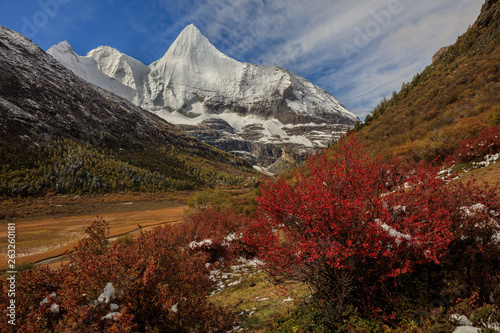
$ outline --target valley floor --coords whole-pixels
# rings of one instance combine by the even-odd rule
[[[113,240],[131,234],[135,234],[161,224],[181,222],[188,207],[186,203],[194,192],[190,191],[178,191],[159,193],[122,193],[103,195],[69,196],[55,195],[39,198],[8,200],[0,200],[0,270],[7,269],[7,223],[16,223],[16,264],[38,263],[47,264],[52,268],[59,268],[63,258],[57,258],[54,263],[46,259],[63,255],[66,251],[70,251],[85,235],[85,230],[97,216],[109,222],[111,228],[109,238]],[[293,321],[290,316],[298,303],[308,298],[311,292],[305,285],[293,285],[286,289],[278,289],[274,286],[266,273],[251,263],[242,263],[232,267],[227,271],[212,274],[219,287],[210,297],[210,302],[230,308],[239,314],[240,326],[234,327],[233,331],[249,331],[254,332],[281,331],[280,323]],[[459,181],[466,181],[472,178],[483,180],[491,184],[499,184],[500,176],[500,163],[495,163],[483,168],[473,169],[460,174]],[[233,197],[244,196],[250,193],[252,189],[231,190]],[[471,327],[457,328],[456,332],[472,332],[478,330]]]
[[[184,212],[189,208],[186,204],[189,197],[193,195],[194,191],[174,191],[172,192],[150,193],[131,192],[101,195],[55,195],[37,198],[17,199],[8,199],[0,200],[0,253],[0,271],[7,268],[8,259],[6,255],[8,246],[7,229],[7,223],[15,223],[16,229],[16,264],[38,263],[42,262],[55,268],[60,266],[60,259],[45,261],[45,259],[61,256],[67,251],[72,251],[74,247],[85,235],[85,230],[97,217],[102,218],[110,223],[110,232],[109,236],[112,240],[127,234],[136,234],[162,224],[182,222]],[[249,189],[234,189],[229,191],[234,194],[247,193]]]
[[[93,214],[62,216],[47,218],[26,219],[15,222],[16,230],[16,264],[33,263],[51,257],[62,255],[67,251],[71,251],[85,235],[85,230],[92,222],[98,216],[110,223],[110,237],[115,238],[120,235],[137,233],[161,224],[179,222],[183,221],[183,213],[188,207],[184,205],[179,205],[171,202],[163,203],[164,208],[149,208],[155,207],[157,203],[143,202],[138,203],[130,201],[117,204],[122,206],[123,210],[116,204],[112,205],[107,212],[103,211],[99,214]],[[0,231],[0,252],[6,252],[8,243],[6,227]],[[0,269],[5,269],[7,265],[7,256],[3,254],[0,258]]]

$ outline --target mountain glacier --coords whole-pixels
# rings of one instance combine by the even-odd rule
[[[110,91],[159,116],[212,145],[245,158],[255,165],[266,167],[275,162],[284,151],[297,154],[324,147],[354,125],[358,119],[337,101],[332,95],[303,78],[281,67],[264,67],[235,60],[218,51],[192,23],[183,30],[161,59],[147,66],[139,61],[108,46],[101,46],[91,51],[85,56],[78,56],[65,40],[46,51],[80,77],[102,88]]]

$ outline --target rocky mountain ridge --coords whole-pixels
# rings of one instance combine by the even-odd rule
[[[279,67],[265,67],[236,61],[217,50],[194,25],[189,25],[180,34],[162,58],[148,66],[110,47],[103,46],[91,51],[85,56],[77,56],[66,41],[50,48],[47,52],[81,77],[130,101],[178,126],[194,136],[214,146],[245,158],[255,165],[270,166],[285,150],[299,154],[326,146],[354,125],[358,119],[337,101],[332,95],[303,78]]]

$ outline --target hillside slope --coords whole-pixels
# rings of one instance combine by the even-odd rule
[[[487,0],[483,6],[477,21],[452,45],[442,50],[435,57],[435,61],[422,72],[416,75],[411,82],[403,84],[400,93],[394,93],[391,99],[382,101],[366,119],[364,124],[358,124],[356,135],[373,156],[398,156],[411,161],[430,161],[439,156],[447,156],[453,153],[461,141],[477,137],[484,130],[500,124],[500,5],[498,0]]]
[[[81,79],[23,36],[0,26],[0,157],[2,161],[0,177],[0,195],[17,195],[38,194],[43,191],[71,192],[86,191],[97,192],[128,189],[153,189],[186,188],[209,184],[237,182],[236,177],[252,170],[248,163],[212,147],[180,131],[162,119],[109,92],[95,86]]]

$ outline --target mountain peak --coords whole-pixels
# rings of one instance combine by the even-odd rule
[[[184,30],[180,33],[182,34],[182,32],[187,31],[185,32],[190,32],[194,33],[201,34],[200,30],[193,24],[192,23],[188,25],[183,29]]]
[[[94,59],[98,70],[105,74],[105,75],[118,81],[122,84],[132,89],[142,95],[142,84],[146,79],[150,71],[149,67],[138,60],[121,52],[116,49],[109,46],[101,46],[90,51],[86,57]],[[126,98],[133,101],[133,97],[126,96]]]
[[[147,71],[147,66],[138,60],[112,47],[108,46],[100,46],[88,52],[86,56],[95,59],[99,66],[103,66],[103,62],[126,63],[127,63],[129,67],[138,67],[143,71]],[[114,76],[109,73],[104,72],[109,76]]]
[[[68,41],[64,40],[55,45],[52,46],[45,52],[52,55],[55,51],[62,53],[74,53],[74,52],[71,45],[70,45]]]
[[[118,57],[123,55],[123,53],[112,47],[108,46],[100,46],[92,50],[87,53],[87,56],[91,56],[96,53],[100,53],[117,56]]]
[[[197,27],[193,24],[190,24],[184,28],[178,36],[177,39],[179,39],[191,41],[196,41],[203,38],[207,39],[206,38]]]
[[[158,79],[167,85],[172,82],[187,87],[204,87],[205,90],[212,91],[222,91],[227,90],[222,86],[236,87],[242,75],[243,64],[227,56],[215,48],[209,41],[192,23],[182,31],[161,59],[150,65],[151,70]],[[185,101],[177,101],[180,102],[169,105],[175,109],[185,104]]]
[[[176,57],[181,56],[188,53],[195,52],[205,52],[210,51],[222,55],[209,41],[200,31],[194,24],[190,24],[184,28],[170,47],[165,55],[169,55],[172,57]]]

